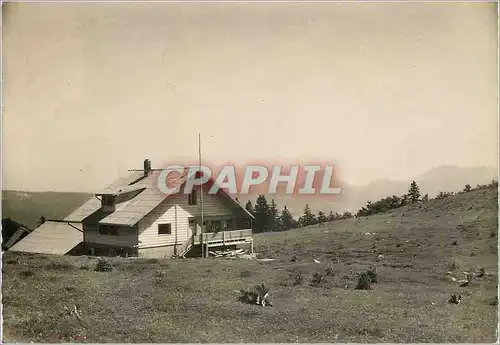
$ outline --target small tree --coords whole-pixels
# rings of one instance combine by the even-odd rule
[[[319,223],[324,223],[328,221],[328,219],[325,214],[324,212],[320,211],[319,211],[317,219],[318,224]]]
[[[251,201],[250,200],[246,203],[245,208],[250,214],[255,215],[255,211]]]
[[[269,231],[274,231],[278,230],[278,216],[279,218],[277,206],[274,198],[273,200],[272,198],[271,203],[269,206],[269,214],[268,225]]]
[[[468,184],[466,184],[464,190],[462,191],[466,192],[470,192],[472,189],[470,185]]]
[[[311,211],[309,207],[310,206],[306,204],[303,216],[300,217],[299,222],[300,226],[306,226],[316,224],[316,219],[314,215]]]
[[[294,227],[294,221],[293,217],[285,205],[283,210],[282,213],[281,218],[284,230],[286,230],[290,229]]]
[[[341,219],[348,219],[353,218],[353,214],[350,212],[346,211],[342,214]]]
[[[45,223],[46,222],[46,218],[44,216],[40,216],[40,217],[37,223],[37,227],[38,227]]]
[[[414,181],[412,181],[412,182],[409,189],[408,194],[409,201],[412,203],[415,203],[419,201],[421,194],[420,196],[420,191],[418,186],[416,182]]]
[[[276,226],[275,231],[283,231],[284,229],[283,220],[281,215],[279,215],[276,219]]]
[[[448,197],[453,195],[453,193],[451,192],[440,192],[436,195],[435,199],[438,200],[444,199]]]
[[[400,201],[400,207],[403,206],[407,205],[409,202],[409,198],[408,194],[405,194],[401,196]]]
[[[424,202],[424,203],[429,201],[429,199],[428,194],[425,194],[423,198],[422,196],[422,202]]]

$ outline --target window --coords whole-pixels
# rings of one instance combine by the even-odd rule
[[[163,235],[170,235],[171,233],[171,224],[169,223],[167,224],[159,224],[158,227],[158,234]]]
[[[203,222],[205,223],[205,227],[204,231],[210,233],[214,232],[215,233],[216,233],[222,230],[222,226],[223,226],[222,220],[210,220]]]
[[[99,225],[99,233],[103,235],[105,235],[118,236],[118,232],[116,227],[111,226],[107,225]]]
[[[193,188],[193,189],[189,195],[188,197],[188,201],[189,205],[197,205],[197,193],[196,189]]]

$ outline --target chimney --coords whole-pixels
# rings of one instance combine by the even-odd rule
[[[102,210],[105,212],[114,212],[116,209],[115,200],[115,196],[110,194],[106,195],[102,195]]]
[[[151,172],[152,168],[151,167],[151,161],[149,159],[145,159],[144,162],[144,176],[148,176]]]

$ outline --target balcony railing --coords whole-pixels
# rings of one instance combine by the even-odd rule
[[[229,243],[233,242],[244,241],[247,239],[251,238],[252,234],[252,229],[243,229],[241,230],[226,231],[222,231],[211,233],[205,233],[201,235],[197,236],[196,244],[200,244],[203,235],[203,244],[220,243]]]

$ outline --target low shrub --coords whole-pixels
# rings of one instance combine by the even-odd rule
[[[24,277],[32,277],[34,274],[34,272],[28,269],[29,270],[25,270],[20,273],[21,276]]]
[[[112,266],[110,262],[103,258],[99,258],[94,270],[98,272],[108,272],[112,271]]]
[[[462,298],[462,296],[460,295],[453,294],[448,301],[448,303],[455,304],[459,304],[461,302]]]
[[[371,283],[377,283],[378,281],[378,277],[376,272],[376,268],[374,267],[365,272],[370,280]]]
[[[292,285],[297,286],[297,285],[301,285],[303,282],[303,275],[299,272],[297,271],[293,274],[292,279]]]
[[[46,268],[46,269],[58,271],[64,271],[72,269],[73,267],[70,263],[66,262],[51,262],[45,266]]]
[[[279,285],[286,286],[297,286],[302,284],[303,282],[303,275],[298,271],[294,270],[292,273],[291,271],[287,279],[282,283]]]
[[[313,275],[310,285],[314,287],[318,287],[322,282],[323,284],[324,278],[323,274],[319,272],[315,272]]]
[[[334,274],[334,269],[332,267],[328,267],[327,269],[326,267],[325,274],[328,276],[333,276]]]
[[[357,290],[371,290],[372,288],[372,283],[376,283],[378,280],[377,275],[374,269],[370,269],[370,270],[363,272],[359,274],[357,284],[355,288]]]
[[[250,291],[240,290],[240,295],[239,300],[245,303],[251,304],[255,304],[263,306],[272,306],[271,302],[267,298],[270,292],[268,288],[263,284],[254,287],[254,291]]]
[[[240,277],[245,278],[246,278],[251,276],[251,272],[247,270],[243,271],[239,274]]]

